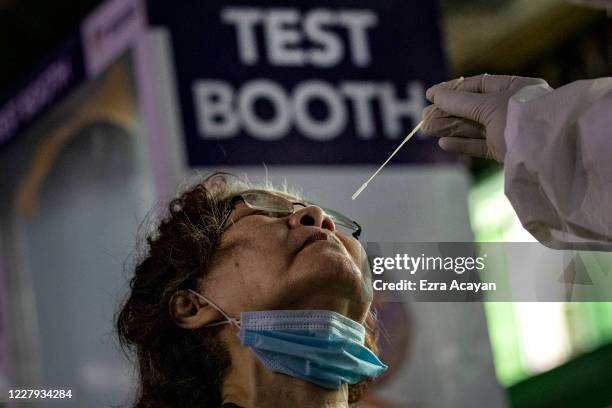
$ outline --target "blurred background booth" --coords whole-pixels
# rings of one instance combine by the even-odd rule
[[[366,250],[376,250],[376,243],[425,242],[529,241],[503,193],[501,169],[491,163],[448,155],[419,133],[355,202],[349,198],[419,121],[427,87],[456,76],[488,72],[543,77],[554,87],[578,79],[609,75],[612,64],[611,24],[605,13],[556,0],[368,1],[251,1],[87,0],[78,5],[0,1],[4,62],[0,82],[0,391],[27,385],[73,389],[72,401],[40,402],[29,406],[128,406],[137,385],[133,365],[121,354],[112,323],[144,236],[177,189],[216,169],[300,188],[308,199],[351,215],[363,225]],[[454,303],[416,302],[408,296],[401,300],[375,299],[385,330],[380,346],[390,368],[360,406],[375,408],[434,407],[604,407],[612,404],[610,367],[612,363],[612,306],[608,303]],[[21,406],[16,401],[0,400],[0,405]]]

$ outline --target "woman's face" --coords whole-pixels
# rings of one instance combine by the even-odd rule
[[[229,316],[238,317],[241,311],[284,309],[324,309],[337,311],[354,320],[363,322],[372,299],[369,270],[363,249],[355,238],[338,232],[331,218],[318,206],[303,207],[296,205],[294,213],[287,216],[272,215],[249,208],[243,203],[238,203],[226,223],[217,258],[208,275],[203,286],[203,293],[218,304]]]

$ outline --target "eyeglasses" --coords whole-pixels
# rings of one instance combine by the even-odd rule
[[[219,230],[223,231],[226,223],[238,203],[242,202],[248,207],[257,211],[263,211],[276,216],[286,216],[295,213],[295,205],[306,207],[314,204],[310,203],[294,202],[279,195],[274,194],[270,192],[254,190],[237,195],[232,198],[230,203],[230,207],[224,217]],[[326,208],[320,208],[331,218],[339,232],[349,234],[358,239],[362,230],[361,226],[356,222],[336,211]]]

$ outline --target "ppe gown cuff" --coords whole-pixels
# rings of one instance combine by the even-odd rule
[[[612,89],[612,81],[606,80],[579,81],[558,89],[551,94],[552,88],[540,85],[528,86],[516,93],[509,101],[506,126],[504,135],[507,149],[505,159],[505,192],[523,225],[537,240],[549,247],[559,249],[612,250],[612,240],[601,223],[595,223],[592,215],[601,204],[596,204],[592,192],[588,187],[593,185],[593,170],[590,175],[583,156],[587,146],[576,146],[576,143],[592,142],[592,138],[586,141],[574,133],[582,131],[581,119],[593,104],[599,101],[605,89]],[[598,169],[604,165],[597,160]],[[597,122],[602,123],[602,115]]]
[[[551,229],[561,229],[562,222],[557,215],[553,205],[542,190],[538,178],[538,171],[532,166],[533,158],[529,157],[533,152],[533,146],[524,145],[533,145],[533,140],[526,143],[519,138],[522,131],[521,126],[525,121],[525,117],[528,113],[527,107],[530,102],[552,91],[551,87],[542,84],[523,87],[510,98],[506,121],[507,125],[504,134],[507,151],[504,159],[505,167],[505,193],[510,201],[522,224],[536,239],[548,246],[554,245],[550,232]]]

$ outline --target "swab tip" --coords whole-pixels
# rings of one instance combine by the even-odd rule
[[[367,186],[368,183],[366,181],[352,196],[352,200],[355,200]]]

